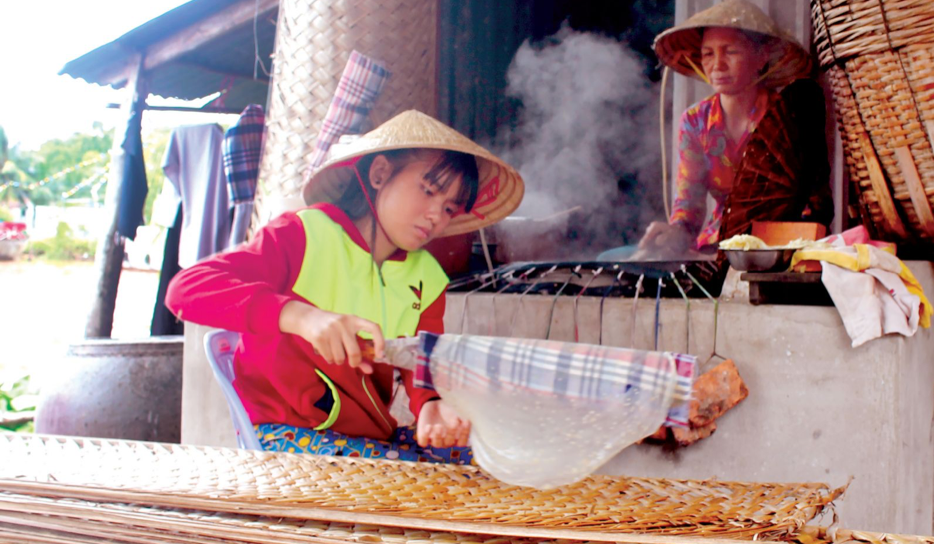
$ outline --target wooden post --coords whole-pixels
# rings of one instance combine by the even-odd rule
[[[117,232],[120,192],[124,182],[124,165],[129,158],[122,148],[134,113],[142,113],[147,95],[145,82],[142,76],[143,56],[139,55],[130,66],[126,88],[126,101],[121,109],[125,114],[123,123],[116,126],[112,150],[110,176],[106,197],[106,212],[110,220],[110,224],[98,243],[95,258],[95,264],[98,271],[98,279],[94,297],[84,333],[87,338],[111,338],[116,299],[124,255],[124,240]]]

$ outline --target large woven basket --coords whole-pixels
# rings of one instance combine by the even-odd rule
[[[863,221],[878,237],[895,242],[928,243],[934,241],[934,149],[931,142],[934,137],[934,2],[921,0],[811,0],[815,42],[821,67],[827,69],[831,80],[846,162],[854,191],[858,195]]]
[[[254,228],[261,226],[278,213],[301,205],[301,180],[317,136],[349,56],[354,49],[384,63],[392,73],[370,113],[371,124],[375,126],[407,109],[417,109],[430,115],[436,115],[437,80],[436,67],[437,0],[280,0],[273,78],[266,120],[267,128],[255,205]]]

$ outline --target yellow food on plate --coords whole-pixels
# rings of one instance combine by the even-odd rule
[[[835,246],[823,241],[807,240],[809,239],[798,238],[776,248],[785,249],[803,249],[805,248],[813,250],[824,249],[831,249]]]
[[[758,237],[746,234],[740,234],[732,237],[719,243],[719,248],[723,250],[762,250],[773,249],[777,250],[788,249],[826,249],[834,247],[827,242],[811,240],[800,238],[792,240],[784,244],[771,246]]]
[[[765,249],[770,249],[763,240],[755,236],[744,234],[740,234],[732,237],[719,243],[719,248],[725,250],[742,250]]]

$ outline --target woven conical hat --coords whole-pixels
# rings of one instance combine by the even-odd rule
[[[479,187],[477,201],[472,211],[455,217],[440,236],[448,236],[469,232],[494,223],[508,216],[518,207],[524,194],[524,182],[517,171],[485,149],[451,128],[429,116],[415,110],[408,110],[387,121],[372,131],[347,142],[334,145],[325,163],[311,175],[303,190],[303,197],[307,204],[336,201],[351,182],[355,182],[355,175],[348,161],[373,153],[399,149],[420,148],[458,151],[476,156],[479,174]]]
[[[812,61],[807,51],[790,36],[783,32],[773,20],[756,6],[745,0],[724,0],[724,1],[694,15],[678,25],[659,34],[654,40],[654,49],[661,62],[683,75],[702,79],[694,67],[701,68],[701,46],[703,30],[709,27],[725,27],[753,32],[778,39],[776,46],[769,56],[769,72],[762,82],[766,87],[781,87],[799,78],[807,76],[811,69]]]

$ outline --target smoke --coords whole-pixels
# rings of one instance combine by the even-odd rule
[[[604,249],[635,242],[648,222],[662,216],[652,206],[660,204],[661,172],[658,118],[658,87],[644,75],[645,62],[623,44],[607,37],[573,31],[565,26],[544,46],[524,43],[515,55],[507,74],[507,94],[523,104],[517,124],[506,133],[497,136],[499,155],[519,170],[526,184],[526,197],[514,216],[545,217],[580,205],[582,211],[571,215],[570,236],[558,258],[591,258]]]

